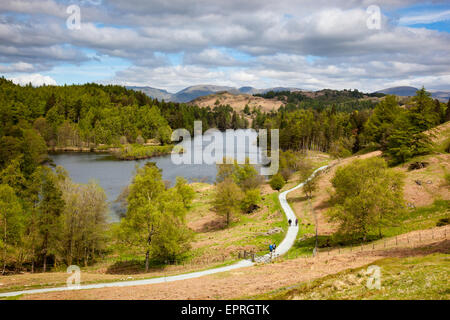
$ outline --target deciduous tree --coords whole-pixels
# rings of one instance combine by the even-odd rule
[[[370,232],[377,231],[381,235],[382,227],[392,224],[401,213],[403,206],[403,178],[401,173],[388,169],[385,161],[381,158],[372,158],[364,160],[356,160],[344,167],[338,168],[332,182],[335,191],[332,197],[332,201],[333,207],[327,212],[332,221],[336,221],[339,225],[339,230],[345,234],[359,235],[364,242],[367,236]]]
[[[237,184],[231,179],[228,178],[221,182],[216,185],[216,191],[214,201],[214,205],[218,214],[222,215],[226,217],[226,225],[229,226],[232,219],[233,214],[237,213],[240,207],[243,198],[243,194],[241,190]]]

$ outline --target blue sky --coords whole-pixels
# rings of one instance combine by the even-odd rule
[[[373,91],[388,87],[400,85],[424,86],[432,90],[450,90],[450,3],[446,1],[423,2],[412,0],[379,0],[376,5],[380,8],[380,28],[373,29],[367,25],[369,5],[373,5],[373,1],[351,1],[337,0],[331,5],[326,0],[283,0],[268,2],[249,0],[245,2],[234,0],[227,1],[201,0],[193,1],[95,0],[46,1],[15,0],[0,2],[0,74],[18,83],[24,84],[31,81],[34,85],[49,84],[67,84],[93,82],[157,87],[173,92],[194,84],[210,84],[232,86],[251,86],[259,88],[282,86],[295,87],[310,90],[355,88],[365,91]],[[71,30],[66,23],[71,14],[66,11],[71,4],[80,8],[80,29]]]

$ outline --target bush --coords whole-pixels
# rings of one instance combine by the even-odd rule
[[[272,189],[278,191],[282,189],[286,182],[285,181],[282,175],[278,173],[279,174],[274,175],[271,179],[269,183]]]
[[[261,200],[260,191],[259,189],[250,189],[245,192],[245,195],[241,203],[241,208],[244,213],[250,213],[257,209],[259,207],[258,204]]]
[[[409,171],[421,169],[426,167],[430,163],[426,162],[414,162],[410,164],[408,168]]]
[[[282,168],[280,171],[280,173],[283,177],[285,180],[286,181],[288,181],[292,175],[293,171],[291,169],[287,168]]]
[[[126,136],[121,136],[119,140],[120,144],[124,145],[128,143]]]
[[[450,218],[443,218],[439,220],[436,224],[436,226],[441,227],[439,226],[444,226],[450,224]]]
[[[136,143],[140,145],[142,145],[146,142],[145,141],[141,135],[139,135],[136,139]]]
[[[445,181],[444,184],[444,185],[449,186],[450,186],[450,173],[446,173],[444,176]]]
[[[187,183],[187,180],[182,177],[177,177],[176,179],[176,183],[175,187],[178,193],[182,197],[185,208],[188,208],[191,204],[195,196],[195,192],[193,188]]]

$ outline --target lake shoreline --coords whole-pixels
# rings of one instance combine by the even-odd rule
[[[173,153],[181,153],[186,152],[182,149],[174,152],[175,145],[167,145],[163,146],[157,145],[140,146],[138,147],[144,151],[139,154],[127,154],[129,153],[133,153],[133,149],[137,149],[134,145],[129,145],[121,148],[119,147],[97,148],[98,147],[49,147],[46,151],[50,154],[77,153],[88,153],[109,154],[118,160],[125,161],[143,160],[172,154]]]

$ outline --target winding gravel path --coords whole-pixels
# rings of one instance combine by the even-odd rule
[[[144,285],[155,284],[189,279],[201,277],[207,275],[233,270],[254,265],[253,261],[247,260],[242,260],[232,265],[184,274],[171,276],[140,280],[103,283],[82,285],[78,287],[61,287],[37,289],[0,293],[0,297],[8,297],[17,296],[23,294],[29,294],[50,292],[74,290],[92,289],[112,287],[122,287]],[[299,227],[294,225],[289,228],[284,240],[277,246],[276,253],[276,257],[285,254],[293,245],[297,236]],[[283,209],[288,220],[295,221],[296,216],[286,199],[287,194],[302,187],[305,182],[303,182],[295,187],[285,191],[279,195],[279,199],[282,209]],[[265,262],[270,260],[270,254],[265,255],[257,258],[256,262]],[[319,172],[327,168],[329,166],[323,166],[314,171],[314,172],[308,180],[310,179]]]

